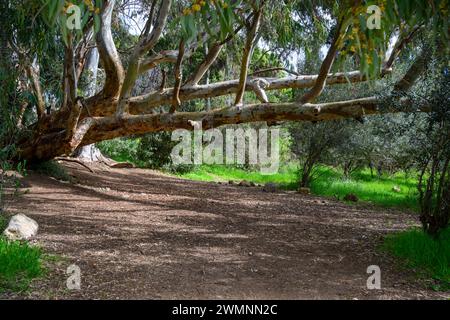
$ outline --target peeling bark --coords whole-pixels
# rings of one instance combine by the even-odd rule
[[[208,112],[185,112],[142,115],[127,115],[119,119],[115,117],[88,118],[83,121],[76,133],[73,145],[77,144],[81,146],[113,138],[160,131],[172,131],[176,129],[183,129],[192,130],[192,121],[202,121],[202,128],[206,129],[218,127],[222,125],[266,121],[325,121],[359,117],[391,112],[400,112],[396,109],[388,110],[379,110],[378,105],[380,101],[375,96],[361,99],[320,104],[282,103],[271,103],[250,105],[245,108],[234,107],[215,110]],[[38,142],[19,151],[22,158],[41,160],[50,159],[60,154],[64,140],[64,130],[42,139]]]

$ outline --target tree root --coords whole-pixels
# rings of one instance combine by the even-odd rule
[[[55,160],[60,161],[64,161],[69,162],[76,163],[84,167],[90,171],[92,173],[96,173],[91,168],[80,160],[71,158],[61,157],[56,157]]]

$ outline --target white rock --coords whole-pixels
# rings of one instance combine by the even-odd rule
[[[35,236],[38,230],[38,226],[37,222],[30,218],[22,214],[17,214],[11,218],[7,227],[3,233],[9,240],[27,240]]]

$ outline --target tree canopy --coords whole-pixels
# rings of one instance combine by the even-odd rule
[[[426,69],[431,55],[444,57],[448,49],[448,0],[411,1],[405,0],[362,1],[253,1],[219,0],[208,1],[86,0],[33,0],[23,1],[15,0],[3,5],[2,51],[2,74],[14,75],[5,88],[8,99],[2,105],[3,114],[14,114],[23,131],[18,143],[18,157],[30,160],[43,160],[72,153],[77,147],[116,137],[182,128],[192,129],[191,121],[203,121],[203,128],[217,127],[224,124],[264,121],[316,121],[349,118],[359,118],[378,113],[406,111],[383,104],[386,98],[376,94],[349,100],[317,102],[327,86],[368,81],[389,77],[399,57],[410,62],[409,67],[393,84],[387,95],[392,100],[405,102],[406,94]],[[101,82],[95,95],[88,97],[85,92],[86,62],[90,50],[98,50],[100,57]],[[157,83],[146,91],[135,94],[136,83],[150,73],[158,72]],[[188,102],[229,96],[228,101],[215,99],[212,105],[191,109]],[[279,98],[272,92],[297,89],[290,102]],[[430,106],[423,102],[414,109],[430,112]]]

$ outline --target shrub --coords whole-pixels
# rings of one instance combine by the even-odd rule
[[[137,164],[138,161],[137,154],[140,138],[118,138],[114,139],[97,143],[97,146],[104,155],[113,159],[120,162],[125,161]]]
[[[6,229],[8,222],[8,220],[4,212],[0,210],[0,234],[4,232],[3,231]]]
[[[142,163],[144,167],[167,170],[171,172],[182,174],[191,171],[194,167],[194,165],[185,164],[183,165],[175,165],[172,163],[171,152],[178,142],[176,141],[172,141],[172,133],[168,132],[162,132],[158,133],[152,133],[144,135],[140,140],[140,141],[137,153],[137,160]]]
[[[427,274],[440,282],[439,288],[444,289],[450,289],[450,228],[443,230],[440,234],[438,238],[429,235],[418,228],[388,236],[385,240],[384,247],[387,251],[404,260],[407,267],[414,268],[418,268],[422,270]]]
[[[172,166],[171,156],[171,152],[173,148],[176,144],[176,142],[172,141],[170,132],[162,132],[158,133],[147,134],[142,137],[140,141],[139,146],[137,153],[137,158],[144,163],[145,166],[150,168],[157,169],[168,167]]]

